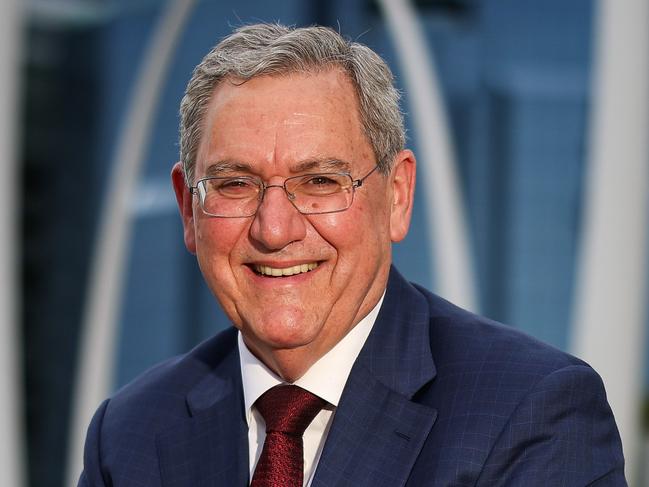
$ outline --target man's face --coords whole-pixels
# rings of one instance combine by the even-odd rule
[[[268,188],[256,216],[244,218],[221,218],[206,216],[186,190],[179,166],[174,169],[173,179],[185,227],[185,239],[188,249],[196,254],[205,279],[234,325],[240,329],[250,350],[280,375],[295,380],[314,362],[336,344],[376,303],[384,290],[391,260],[391,242],[405,237],[409,221],[414,181],[414,159],[409,151],[403,151],[397,158],[395,167],[389,177],[375,171],[356,192],[352,206],[344,212],[316,215],[302,215],[294,208],[281,188]],[[355,92],[349,80],[337,69],[317,73],[255,78],[244,83],[222,82],[214,91],[205,120],[204,131],[197,155],[196,178],[232,174],[257,176],[268,184],[281,185],[285,178],[306,173],[329,172],[349,172],[354,179],[363,178],[376,164],[372,148],[362,131]],[[277,270],[292,269],[290,276],[272,277],[260,272],[262,266]]]

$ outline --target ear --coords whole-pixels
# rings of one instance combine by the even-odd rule
[[[179,162],[174,165],[171,174],[172,182],[184,229],[184,241],[187,248],[192,254],[196,254],[196,245],[193,208],[193,195],[190,193],[188,185],[186,183],[182,164]]]
[[[414,194],[416,179],[416,162],[414,154],[409,150],[403,150],[396,155],[390,178],[390,183],[392,186],[392,203],[390,217],[390,234],[392,242],[398,242],[404,239],[408,233],[414,200]]]

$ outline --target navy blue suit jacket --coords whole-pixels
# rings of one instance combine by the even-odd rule
[[[385,299],[373,329],[354,366],[337,409],[313,482],[313,487],[357,486],[615,486],[626,485],[619,435],[600,378],[587,364],[511,329],[470,314],[406,281],[392,268]],[[89,427],[80,486],[167,487],[247,486],[249,480],[247,436],[236,335],[234,328],[211,338],[187,354],[157,366],[104,402]]]

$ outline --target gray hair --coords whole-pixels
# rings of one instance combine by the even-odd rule
[[[219,83],[229,77],[239,81],[263,75],[282,75],[294,72],[316,72],[334,67],[340,67],[350,79],[358,96],[360,117],[364,132],[372,147],[380,171],[387,176],[397,153],[404,148],[405,136],[402,114],[399,107],[400,94],[393,84],[393,75],[381,57],[365,45],[347,40],[334,30],[320,26],[293,28],[277,24],[258,24],[240,27],[214,47],[194,70],[180,106],[180,155],[188,185],[193,181],[198,147],[202,136],[205,114],[214,90]]]

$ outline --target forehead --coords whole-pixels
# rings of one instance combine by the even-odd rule
[[[212,95],[205,118],[203,134],[199,147],[197,161],[198,175],[207,167],[222,161],[235,161],[252,167],[258,172],[286,172],[311,160],[336,160],[347,161],[352,167],[362,163],[367,158],[373,159],[373,153],[363,131],[359,113],[357,96],[351,81],[338,68],[316,73],[297,73],[280,76],[263,76],[239,83],[234,80],[227,80],[219,84]]]

